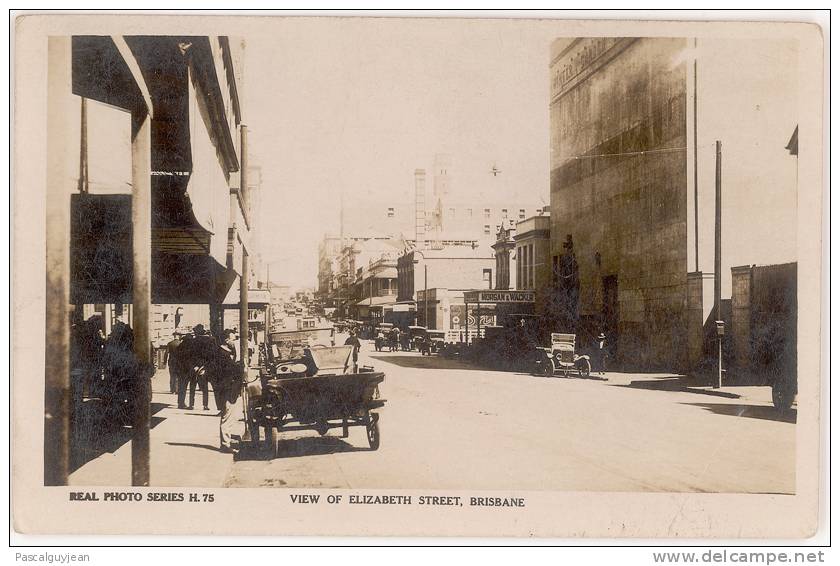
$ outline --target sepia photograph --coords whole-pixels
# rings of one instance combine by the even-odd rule
[[[132,525],[113,518],[159,501],[189,518],[250,501],[313,510],[287,526],[226,527],[225,534],[358,534],[534,536],[739,536],[724,517],[727,513],[701,497],[741,497],[738,514],[788,515],[788,521],[754,523],[748,536],[811,536],[817,522],[820,433],[823,151],[823,40],[819,27],[800,23],[571,21],[521,18],[26,15],[16,23],[16,129],[31,115],[39,128],[16,141],[15,238],[32,233],[40,244],[17,251],[14,350],[24,355],[12,377],[15,488],[41,494],[20,504],[18,528],[26,532],[161,532],[144,519]],[[568,517],[561,524],[536,519],[563,512],[549,502],[561,495],[599,515],[615,496],[615,522],[588,531]],[[347,523],[336,531],[314,519],[332,506],[341,513],[389,511],[363,530]],[[41,496],[83,519],[72,525],[32,513]],[[693,510],[682,530],[654,518],[671,506]],[[651,523],[625,530],[623,515],[648,501]],[[465,513],[493,515],[485,525],[446,527]],[[30,170],[38,188],[24,204]],[[178,532],[201,533],[199,526],[182,523]],[[407,527],[398,513],[423,521]]]

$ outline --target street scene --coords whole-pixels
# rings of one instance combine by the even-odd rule
[[[794,488],[795,427],[791,416],[777,414],[767,387],[726,387],[722,389],[693,385],[675,375],[606,373],[604,379],[549,379],[524,373],[496,371],[437,356],[427,357],[417,352],[375,352],[372,342],[365,342],[360,359],[384,371],[388,379],[382,391],[390,406],[382,411],[382,444],[376,453],[371,452],[363,430],[352,430],[347,439],[336,433],[298,432],[284,435],[278,458],[258,449],[245,450],[233,457],[217,454],[216,437],[205,412],[177,410],[163,380],[154,398],[163,408],[155,415],[162,420],[152,430],[152,461],[184,461],[185,468],[160,467],[157,485],[211,487],[284,487],[520,490],[666,491],[792,493]],[[73,485],[107,485],[105,479],[127,465],[129,447],[125,446],[80,469],[70,477]],[[244,434],[244,422],[238,423],[238,434]]]
[[[375,26],[362,17],[354,22],[301,20],[273,36],[50,36],[48,48],[47,347],[44,419],[44,485],[647,492],[796,494],[797,409],[797,251],[798,131],[796,78],[797,42],[782,38],[566,37],[547,27],[531,36],[489,21],[458,35],[444,24]],[[453,48],[482,57],[451,58]]]

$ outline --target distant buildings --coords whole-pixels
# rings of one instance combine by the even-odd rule
[[[319,246],[318,294],[325,306],[339,306],[343,316],[355,316],[364,321],[400,319],[401,324],[422,324],[426,321],[417,304],[419,290],[435,288],[458,290],[495,287],[496,266],[492,246],[500,226],[512,224],[544,211],[537,198],[527,203],[502,200],[486,201],[465,192],[459,198],[451,155],[437,154],[434,159],[431,192],[426,189],[426,169],[417,169],[414,173],[415,197],[412,202],[357,203],[344,205],[344,241],[338,236],[326,235]],[[387,274],[395,273],[394,278],[373,274],[377,265]]]

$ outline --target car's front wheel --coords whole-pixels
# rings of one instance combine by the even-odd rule
[[[579,377],[584,378],[589,378],[591,371],[591,366],[589,360],[581,360],[578,364]]]

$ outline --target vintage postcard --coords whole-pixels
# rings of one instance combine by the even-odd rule
[[[800,22],[688,22],[506,18],[417,15],[310,16],[19,14],[14,25],[12,492],[14,529],[25,534],[149,534],[713,538],[808,538],[820,527],[824,391],[823,331],[824,41],[819,25]]]

